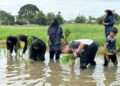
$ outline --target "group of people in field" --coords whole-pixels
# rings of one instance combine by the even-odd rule
[[[53,21],[52,22],[48,29],[47,34],[47,38],[49,46],[49,56],[50,60],[53,60],[55,56],[56,61],[57,60],[59,60],[61,52],[65,54],[74,53],[74,58],[72,59],[80,58],[80,68],[83,69],[87,68],[88,63],[89,64],[92,65],[96,65],[95,58],[99,46],[98,45],[96,42],[90,39],[85,39],[75,40],[71,42],[67,45],[62,45],[61,40],[63,37],[64,39],[62,28],[59,24],[57,19],[55,18],[51,20]],[[40,39],[36,37],[32,36],[21,35],[18,37],[13,36],[9,36],[8,35],[6,45],[7,43],[7,49],[9,54],[12,54],[14,48],[16,54],[17,56],[17,51],[20,47],[17,46],[18,41],[20,41],[24,42],[24,46],[22,54],[25,54],[26,51],[28,46],[30,46],[29,53],[29,57],[34,60],[37,61],[44,61],[45,59],[46,48],[46,44]],[[114,27],[114,18],[111,10],[105,10],[105,18],[103,22],[104,27],[105,25],[105,30],[106,42],[104,48],[106,52],[104,56],[104,66],[108,66],[108,64],[110,61],[111,60],[115,66],[118,62],[117,61],[116,52],[117,54],[116,43],[116,37],[118,30],[118,29]],[[33,40],[32,44],[29,45],[28,37],[29,39],[29,37],[33,38]]]

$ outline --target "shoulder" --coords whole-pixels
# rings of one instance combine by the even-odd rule
[[[113,16],[109,16],[108,19],[113,19]]]
[[[70,47],[74,45],[74,41],[71,41],[69,44]]]

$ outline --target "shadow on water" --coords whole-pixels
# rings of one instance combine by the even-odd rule
[[[7,57],[5,49],[1,49],[0,52],[0,85],[5,86],[120,86],[120,63],[118,63],[118,65],[117,67],[113,67],[112,63],[107,67],[103,67],[103,60],[102,56],[97,56],[96,60],[97,64],[95,67],[89,66],[88,65],[88,69],[84,70],[81,70],[79,67],[79,60],[81,59],[77,59],[73,68],[72,69],[69,65],[65,65],[61,64],[59,61],[49,61],[49,55],[50,54],[46,53],[46,61],[44,62],[35,62],[30,64],[28,61],[28,52],[25,54],[23,58],[24,58],[22,62],[22,60],[21,57],[16,57],[13,53],[13,56],[11,57]],[[119,59],[117,60],[119,61]]]

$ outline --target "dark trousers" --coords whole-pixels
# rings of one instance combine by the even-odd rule
[[[88,64],[90,63],[92,65],[96,65],[96,62],[94,61],[98,48],[98,46],[95,42],[93,43],[86,48],[82,55],[80,59],[80,67],[81,69],[85,69]]]
[[[106,55],[104,55],[104,66],[108,66],[108,65],[110,61],[111,60],[115,66],[116,64],[117,66],[118,61],[117,63],[117,59],[116,54],[112,55],[108,55],[108,60],[106,59]]]
[[[61,54],[60,50],[51,50],[50,53],[50,59],[52,60],[56,54],[56,59],[57,61],[60,57],[60,52]]]

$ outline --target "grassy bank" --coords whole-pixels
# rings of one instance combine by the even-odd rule
[[[68,41],[71,41],[77,39],[91,39],[95,41],[101,46],[103,46],[105,42],[104,26],[100,25],[96,25],[84,24],[64,24],[63,26],[62,24],[63,31],[67,28],[69,28],[71,30],[71,34],[68,39]],[[7,36],[12,35],[14,36],[20,33],[23,34],[28,35],[32,35],[38,37],[44,41],[46,43],[47,43],[47,39],[46,41],[47,36],[47,32],[48,26],[44,26],[30,25],[26,26],[28,25],[24,26],[0,26],[0,41],[1,39],[0,44],[2,41],[2,44],[6,42],[5,41],[7,37]],[[117,46],[119,46],[120,44],[120,39],[119,41],[120,35],[120,33],[118,33],[117,38]],[[117,26],[115,27],[120,28],[120,26]]]

